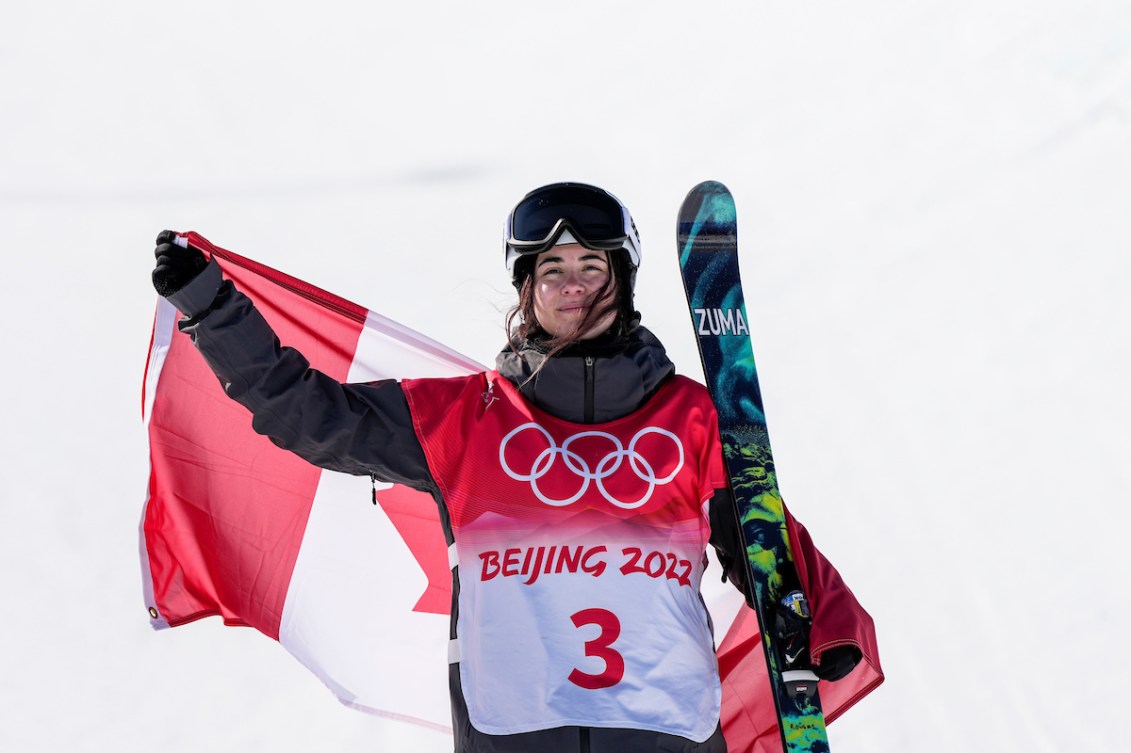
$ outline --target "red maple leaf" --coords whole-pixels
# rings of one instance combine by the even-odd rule
[[[436,503],[429,495],[397,484],[388,489],[377,491],[377,500],[409,549],[427,578],[428,584],[412,611],[448,615],[450,607],[452,597],[451,574],[448,558],[448,548],[444,538]]]

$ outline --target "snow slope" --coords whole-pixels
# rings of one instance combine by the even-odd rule
[[[164,227],[187,229],[375,309],[478,359],[492,361],[511,294],[501,263],[498,233],[507,208],[531,186],[571,178],[606,185],[631,205],[645,240],[637,303],[686,373],[697,363],[674,264],[674,212],[688,187],[708,177],[726,182],[737,196],[758,359],[785,498],[876,618],[888,683],[830,729],[834,751],[1070,751],[1111,749],[1107,710],[1126,700],[1128,602],[1121,543],[1129,521],[1128,400],[1131,159],[1131,6],[1111,0],[1012,0],[830,3],[696,2],[459,3],[437,0],[395,4],[200,1],[181,8],[124,0],[107,7],[64,0],[5,9],[0,56],[0,222],[8,242],[0,301],[6,388],[0,535],[0,749],[7,751],[450,750],[447,737],[350,712],[273,641],[211,621],[153,634],[142,609],[136,535],[148,465],[139,396],[154,299],[148,280],[153,236]]]

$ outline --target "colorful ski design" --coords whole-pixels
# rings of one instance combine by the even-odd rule
[[[717,409],[725,458],[747,556],[748,581],[752,586],[748,599],[757,613],[785,752],[790,753],[825,753],[829,750],[823,714],[816,691],[817,679],[806,667],[787,667],[786,648],[775,634],[775,618],[788,595],[786,584],[796,579],[781,496],[779,492],[750,336],[750,321],[746,311],[740,277],[735,203],[728,189],[719,182],[703,182],[691,190],[680,209],[678,223],[678,253],[688,302],[708,388]]]

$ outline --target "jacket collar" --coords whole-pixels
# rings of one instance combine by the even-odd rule
[[[577,423],[604,423],[627,415],[642,405],[675,369],[663,346],[651,332],[642,326],[627,334],[608,335],[579,343],[551,358],[546,357],[545,350],[537,340],[529,340],[504,349],[497,358],[496,365],[500,374],[514,384],[524,397],[540,409],[558,418]]]

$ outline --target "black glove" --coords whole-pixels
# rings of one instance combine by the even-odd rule
[[[198,249],[181,247],[175,243],[176,233],[165,229],[157,236],[155,253],[156,267],[152,274],[153,285],[159,295],[168,296],[180,290],[207,267],[208,261]]]
[[[852,671],[862,658],[861,651],[854,645],[840,645],[825,650],[821,656],[821,664],[812,668],[814,672],[821,680],[834,681],[842,679]]]

